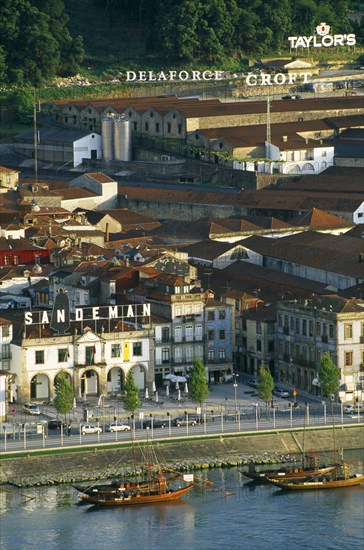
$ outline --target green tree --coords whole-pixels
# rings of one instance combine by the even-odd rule
[[[197,28],[199,23],[201,10],[201,0],[183,0],[177,4],[172,0],[161,0],[160,12],[160,19],[157,32],[158,44],[166,56],[191,61],[199,56],[199,39],[197,33]]]
[[[60,372],[57,376],[56,380],[55,389],[55,393],[54,404],[57,412],[66,416],[70,411],[72,407],[73,403],[74,393],[72,386],[68,380],[64,372]]]
[[[336,366],[331,357],[329,353],[325,352],[321,355],[319,368],[318,373],[318,378],[322,392],[323,396],[329,397],[337,392],[339,388],[340,373],[340,369]]]
[[[39,11],[48,16],[48,25],[50,34],[57,42],[60,54],[59,65],[57,69],[57,74],[66,75],[71,75],[78,72],[80,63],[82,63],[84,57],[83,40],[81,36],[72,37],[67,27],[69,21],[69,17],[65,12],[65,8],[63,0],[32,0]]]
[[[134,380],[133,372],[129,371],[126,377],[126,380],[124,386],[124,391],[125,393],[123,399],[123,403],[124,409],[132,414],[134,414],[136,410],[140,408],[141,402],[139,396],[139,389]]]
[[[18,89],[10,95],[10,103],[16,113],[16,117],[19,122],[25,123],[32,124],[32,119],[34,108],[34,91],[29,87],[23,87]]]
[[[207,398],[209,394],[208,383],[206,376],[206,370],[205,366],[203,362],[200,358],[195,358],[192,366],[189,372],[189,391],[191,399],[201,407],[203,403]]]
[[[265,402],[266,406],[266,413],[268,416],[268,406],[271,401],[272,397],[272,392],[274,388],[275,384],[272,376],[268,366],[264,364],[262,364],[259,371],[258,380],[258,387],[257,389],[259,398]]]

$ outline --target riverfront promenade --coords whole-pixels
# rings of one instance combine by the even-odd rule
[[[142,406],[132,419],[124,409],[121,398],[100,399],[96,398],[76,404],[70,415],[72,429],[48,430],[47,421],[56,418],[57,414],[53,406],[49,404],[40,404],[42,414],[36,418],[18,411],[9,418],[10,422],[3,424],[0,434],[0,452],[7,453],[56,448],[82,446],[92,446],[117,442],[130,442],[132,434],[134,440],[145,440],[147,431],[139,429],[141,421],[147,419],[163,420],[165,427],[148,429],[148,439],[166,440],[187,437],[197,437],[277,430],[287,430],[317,427],[327,427],[333,424],[337,426],[360,426],[363,421],[363,415],[345,415],[341,404],[333,403],[333,418],[331,412],[331,404],[321,398],[300,394],[296,395],[297,409],[289,406],[294,401],[292,388],[286,387],[292,397],[285,399],[275,397],[273,403],[267,408],[258,398],[256,390],[247,385],[246,380],[239,376],[236,383],[217,384],[210,386],[210,394],[199,416],[197,406],[180,389],[180,394],[175,388],[168,398],[164,392],[158,392],[149,400],[142,400]],[[127,422],[131,427],[131,432],[106,432],[106,426],[115,419],[119,422]],[[80,426],[85,423],[85,416],[89,417],[87,423],[101,427],[102,433],[81,435]],[[196,425],[189,424],[177,427],[173,421],[177,417],[197,421]],[[37,431],[36,421],[42,423]]]

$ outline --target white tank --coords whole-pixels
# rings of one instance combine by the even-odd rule
[[[102,140],[103,160],[108,161],[113,160],[113,129],[114,119],[111,117],[107,117],[102,119],[101,126]]]
[[[114,120],[114,156],[115,160],[128,161],[132,161],[132,148],[131,129],[131,125],[130,121],[123,117]]]

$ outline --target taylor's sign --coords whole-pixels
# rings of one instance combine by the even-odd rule
[[[348,46],[350,47],[356,45],[356,35],[352,33],[350,34],[336,34],[334,35],[330,34],[330,26],[323,22],[316,27],[316,35],[308,36],[295,36],[287,37],[291,48],[295,49],[299,47],[306,48],[314,47],[315,48],[327,47]]]

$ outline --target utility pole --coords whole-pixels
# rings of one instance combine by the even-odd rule
[[[270,155],[271,131],[270,110],[270,97],[268,93],[267,100],[267,110],[266,131],[266,158],[270,160]],[[269,167],[269,162],[268,165]]]
[[[39,139],[39,133],[37,127],[37,112],[40,112],[40,103],[37,110],[35,91],[35,88],[34,90],[33,112],[34,134],[34,158],[35,166],[34,164],[35,176],[35,183],[39,182],[38,181],[38,160],[37,147],[40,140]]]

